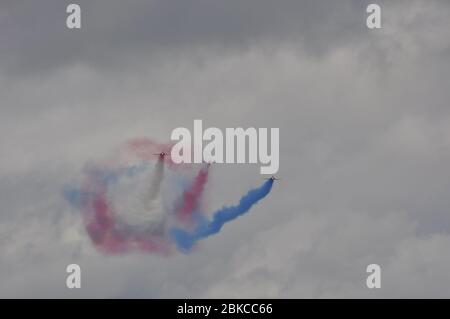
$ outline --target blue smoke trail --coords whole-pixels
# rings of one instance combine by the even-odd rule
[[[240,200],[238,205],[234,206],[224,207],[214,213],[212,219],[210,221],[205,218],[198,219],[198,224],[194,231],[191,233],[182,229],[177,228],[171,229],[171,235],[180,250],[185,251],[190,250],[195,243],[199,240],[214,234],[218,233],[224,224],[232,220],[233,220],[249,211],[251,207],[264,197],[268,195],[272,187],[273,183],[273,179],[269,179],[261,186],[251,190],[244,196]]]

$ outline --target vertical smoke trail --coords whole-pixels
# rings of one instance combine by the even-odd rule
[[[163,179],[164,175],[164,163],[163,158],[164,157],[160,156],[155,166],[155,170],[152,177],[150,181],[148,194],[147,201],[147,209],[151,209],[152,208],[152,204],[158,196],[160,192]]]
[[[201,196],[203,193],[204,187],[208,180],[209,172],[208,166],[201,169],[190,186],[183,194],[183,200],[182,205],[177,211],[177,215],[181,220],[185,220],[189,218],[198,207]]]
[[[183,251],[187,251],[199,240],[219,232],[224,224],[246,213],[250,208],[269,193],[273,184],[273,179],[268,179],[263,185],[255,189],[250,190],[246,195],[241,198],[238,205],[234,206],[224,207],[213,214],[212,220],[201,220],[195,230],[191,233],[181,229],[177,228],[172,229],[171,232],[172,237],[175,241],[179,249]]]

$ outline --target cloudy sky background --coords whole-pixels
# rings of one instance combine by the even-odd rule
[[[226,0],[76,1],[82,7],[82,29],[76,31],[65,28],[67,1],[1,0],[0,13],[0,297],[284,297],[288,298],[359,297],[450,297],[450,119],[450,4],[447,0],[377,1],[382,7],[382,30],[370,30],[365,26],[367,1]],[[221,233],[202,242],[194,253],[167,258],[140,254],[105,256],[93,249],[78,215],[60,196],[64,184],[79,181],[84,163],[101,158],[130,137],[147,136],[167,142],[174,127],[192,128],[194,119],[203,119],[205,126],[230,127],[280,127],[280,180],[270,195],[247,215],[224,227]],[[211,210],[236,201],[246,190],[261,183],[258,165],[215,165],[212,172],[207,201]],[[74,262],[82,267],[82,289],[67,290],[65,267]],[[366,289],[366,265],[373,263],[382,265],[382,289]]]

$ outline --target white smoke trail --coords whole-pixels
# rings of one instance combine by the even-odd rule
[[[153,209],[153,206],[154,202],[158,197],[160,193],[162,183],[164,176],[164,162],[163,158],[160,157],[157,162],[155,166],[154,172],[149,184],[148,195],[146,203],[147,207],[145,207],[149,210]]]
[[[109,195],[113,202],[113,207],[117,207],[115,212],[122,227],[127,228],[129,232],[151,232],[149,233],[158,232],[165,219],[160,196],[162,185],[164,178],[164,161],[160,157],[153,168],[145,174],[141,174],[130,176],[120,179],[118,183],[112,187],[112,193]]]

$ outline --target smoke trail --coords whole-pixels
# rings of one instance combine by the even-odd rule
[[[156,253],[166,255],[170,252],[169,245],[157,236],[134,231],[132,227],[121,227],[120,222],[117,218],[113,208],[106,199],[106,195],[102,190],[93,196],[88,206],[87,213],[83,217],[87,232],[93,243],[99,251],[108,254],[118,254],[137,249],[142,251]]]
[[[149,233],[144,233],[140,229],[120,219],[108,197],[108,188],[118,182],[122,176],[131,176],[145,172],[144,168],[148,166],[142,165],[129,167],[125,171],[120,168],[114,171],[97,167],[85,171],[87,179],[83,184],[81,188],[72,188],[66,187],[63,192],[64,197],[75,207],[81,210],[83,222],[87,232],[94,246],[103,253],[108,254],[120,254],[134,250],[165,255],[170,253],[169,243],[159,236]],[[149,205],[159,196],[162,182],[164,177],[164,163],[162,159],[157,161],[148,186],[147,186],[142,198],[144,206]],[[143,208],[142,213],[144,214],[149,213]]]
[[[203,192],[206,182],[207,184],[209,174],[209,170],[208,166],[201,169],[188,189],[183,193],[183,197],[182,206],[178,209],[176,213],[179,218],[184,221],[191,217],[194,211],[198,209],[199,202]]]
[[[224,224],[247,212],[255,204],[269,193],[274,181],[269,180],[259,187],[249,191],[236,206],[225,207],[214,213],[211,219],[206,218],[199,208],[203,193],[209,177],[208,166],[201,168],[194,177],[189,173],[190,182],[186,188],[185,179],[177,178],[167,180],[167,187],[162,188],[167,173],[180,177],[185,175],[180,170],[195,168],[191,165],[177,166],[167,157],[158,157],[154,155],[170,151],[170,144],[160,144],[148,139],[136,139],[126,143],[114,157],[113,159],[89,165],[84,171],[85,175],[81,185],[76,187],[65,187],[62,194],[70,204],[80,210],[87,233],[96,249],[105,254],[121,254],[134,251],[167,255],[174,252],[176,247],[180,251],[187,251],[199,240],[219,232]],[[179,201],[175,202],[175,207],[167,201],[179,196],[180,187],[174,188],[174,182],[183,187],[183,192]],[[154,169],[149,172],[149,161],[155,163]]]
[[[153,169],[147,174],[149,166],[146,162],[138,166],[129,167],[122,171],[122,178],[118,178],[116,188],[111,187],[112,191],[108,195],[111,200],[111,206],[115,207],[115,217],[118,223],[118,227],[124,232],[129,234],[134,233],[134,234],[146,232],[149,235],[162,231],[160,225],[164,221],[165,217],[161,209],[161,199],[160,194],[165,172],[163,157],[158,157]],[[140,166],[144,168],[139,174]]]
[[[155,166],[155,170],[153,175],[150,181],[147,202],[147,208],[150,209],[152,208],[152,204],[158,196],[160,192],[163,179],[164,175],[164,164],[163,157],[160,156],[157,161]]]
[[[89,215],[84,216],[85,223],[87,232],[93,243],[98,249],[106,253],[117,253],[126,250],[127,242],[123,239],[124,236],[114,231],[116,223],[111,213],[105,194],[101,193],[96,195],[91,204]]]
[[[250,190],[246,195],[241,198],[237,206],[224,207],[213,214],[212,220],[209,221],[204,218],[199,217],[199,223],[192,233],[178,228],[171,229],[171,235],[180,250],[187,251],[199,240],[214,234],[218,233],[224,224],[240,216],[249,211],[251,207],[264,197],[268,195],[272,187],[273,183],[273,179],[268,179],[263,185],[255,189]]]

